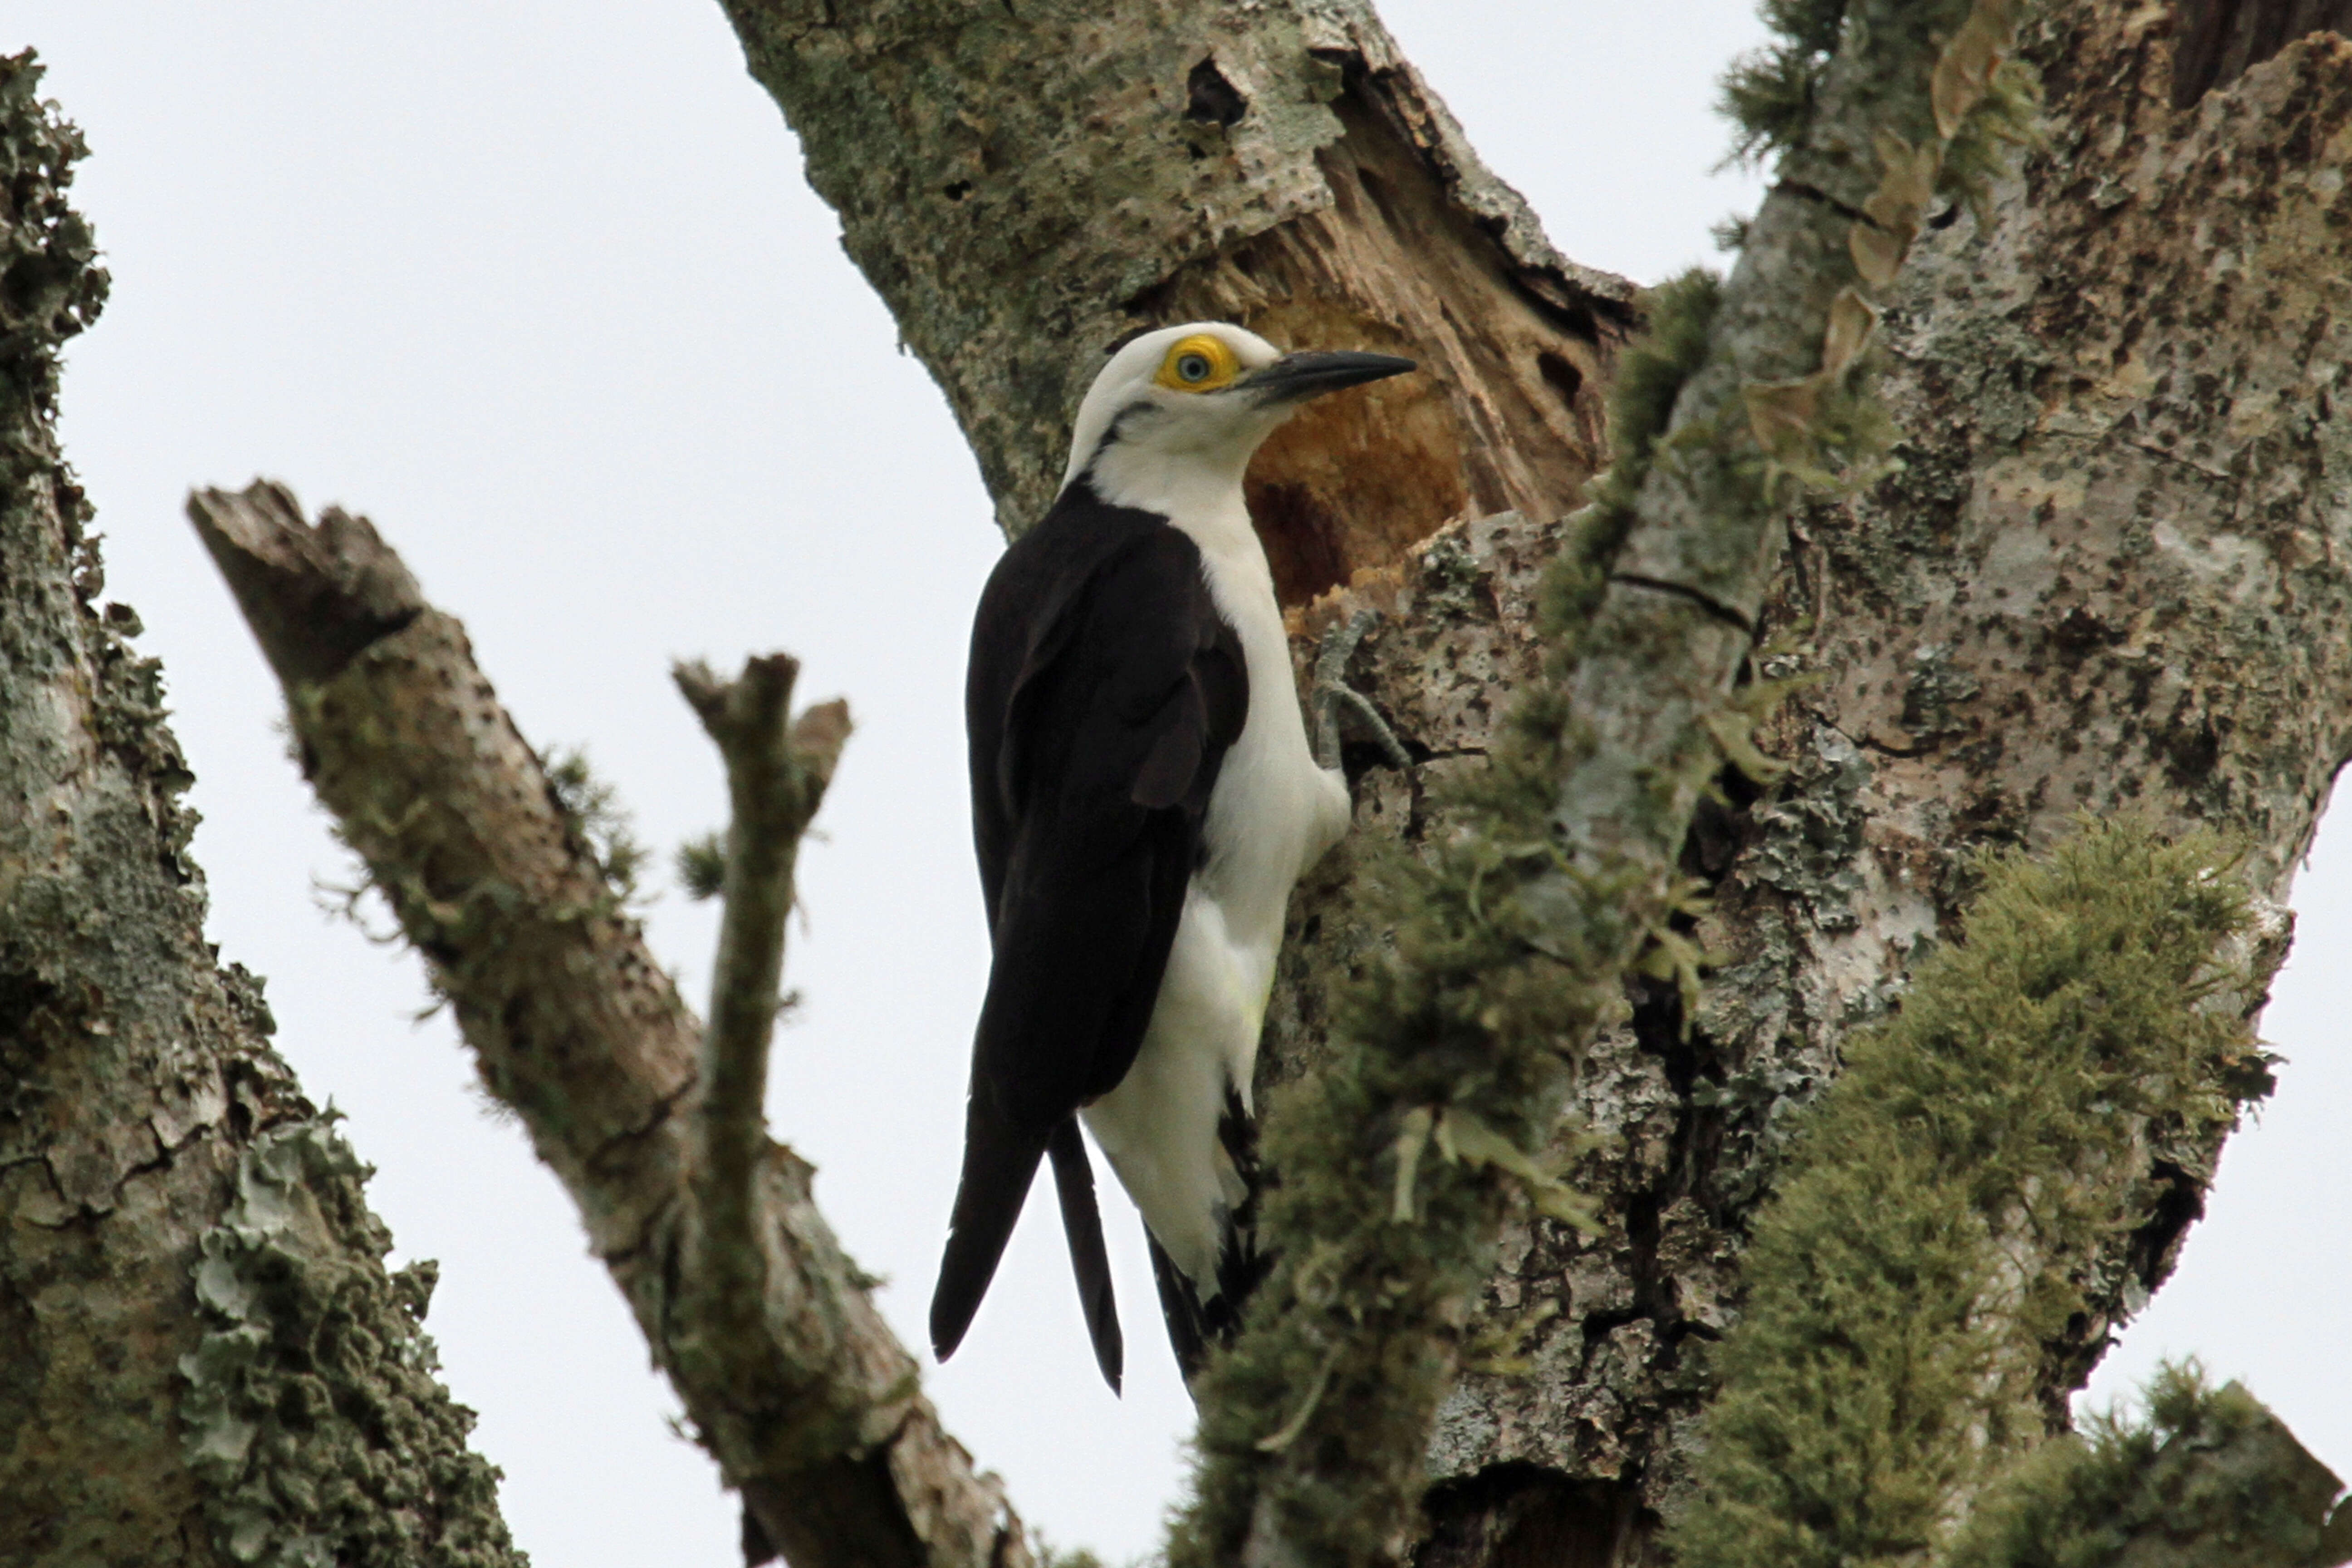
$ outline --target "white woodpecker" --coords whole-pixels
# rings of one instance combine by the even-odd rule
[[[1306,399],[1414,369],[1411,360],[1368,353],[1287,353],[1229,323],[1194,323],[1142,333],[1115,352],[1081,405],[1062,491],[1044,520],[1010,547],[990,577],[975,617],[966,694],[975,838],[994,953],[975,1039],[962,1171],[929,1322],[935,1352],[944,1361],[965,1336],[1042,1160],[1050,1155],[1086,1319],[1102,1373],[1118,1389],[1123,1352],[1088,1159],[1077,1125],[1081,1116],[1143,1215],[1171,1340],[1189,1378],[1265,1267],[1250,1236],[1252,1074],[1290,893],[1299,875],[1344,835],[1351,807],[1338,753],[1338,706],[1370,710],[1336,676],[1370,617],[1359,617],[1318,667],[1318,737],[1311,751],[1268,564],[1244,503],[1243,472],[1259,444]]]

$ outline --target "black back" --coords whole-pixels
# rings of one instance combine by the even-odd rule
[[[1114,1389],[1118,1385],[1119,1337],[1083,1143],[1071,1121],[1078,1108],[1116,1088],[1134,1060],[1158,994],[1220,763],[1247,719],[1248,682],[1240,639],[1213,606],[1196,545],[1160,516],[1102,503],[1083,479],[1070,485],[1044,521],[1007,550],[982,595],[965,691],[975,840],[995,956],[974,1044],[963,1169],[930,1321],[935,1352],[944,1360],[970,1325],[1050,1140],[1066,1228],[1098,1362]]]

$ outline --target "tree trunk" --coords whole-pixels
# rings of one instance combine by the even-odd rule
[[[2048,84],[2048,139],[1990,210],[1937,216],[1883,329],[1902,468],[1850,503],[1811,505],[1797,522],[1759,640],[1759,675],[1805,679],[1766,731],[1790,775],[1701,819],[1685,859],[1716,898],[1699,933],[1719,960],[1694,1019],[1669,989],[1639,983],[1583,1072],[1581,1108],[1608,1142],[1580,1168],[1607,1213],[1597,1239],[1530,1217],[1507,1237],[1485,1310],[1533,1370],[1465,1381],[1440,1422],[1426,1563],[1637,1563],[1687,1479],[1692,1426],[1709,1386],[1705,1349],[1736,1313],[1741,1243],[1795,1110],[1837,1072],[1840,1037],[1899,996],[1915,952],[1952,931],[1980,847],[2049,844],[2078,816],[2136,808],[2167,828],[2208,823],[2241,837],[2256,889],[2280,902],[2352,737],[2352,669],[2344,643],[2352,442],[2333,412],[2352,339],[2329,300],[2352,219],[2352,49],[2291,1],[2119,12],[2062,0],[2035,21],[2030,51]],[[1270,445],[1251,474],[1253,509],[1301,630],[1326,623],[1335,585],[1388,612],[1358,667],[1423,765],[1359,786],[1359,829],[1421,842],[1446,829],[1431,788],[1484,756],[1510,693],[1535,668],[1534,581],[1600,452],[1597,411],[1633,302],[1624,285],[1556,258],[1360,5],[1265,5],[1248,16],[1176,2],[973,8],[912,4],[845,23],[827,6],[730,0],[752,67],[801,133],[814,184],[842,212],[846,243],[954,404],[1012,532],[1041,512],[1096,346],[1135,325],[1222,315],[1300,346],[1366,346],[1416,355],[1433,373]],[[2094,1310],[2045,1349],[2040,1380],[2053,1420],[2118,1323],[2168,1273],[2219,1150],[2149,1126],[2134,1220],[2086,1269]],[[1321,1047],[1329,987],[1379,948],[1343,849],[1300,890],[1263,1060],[1269,1081],[1304,1071]]]
[[[159,668],[130,647],[139,622],[126,605],[106,604],[89,508],[58,450],[54,428],[58,345],[93,321],[107,291],[91,232],[63,195],[80,138],[40,108],[28,56],[0,60],[0,165],[11,171],[0,224],[0,1564],[519,1563],[496,1508],[496,1470],[464,1447],[472,1418],[432,1379],[433,1349],[419,1329],[435,1275],[430,1263],[387,1274],[388,1235],[364,1205],[362,1167],[266,1042],[273,1027],[256,977],[218,965],[203,938],[204,882],[184,852],[195,818],[177,800],[192,780],[163,715]]]
[[[1692,865],[1717,883],[1706,943],[1723,956],[1687,1040],[1672,996],[1636,995],[1633,1021],[1604,1040],[1584,1081],[1587,1116],[1622,1149],[1588,1168],[1622,1226],[1590,1244],[1539,1222],[1508,1246],[1488,1300],[1498,1312],[1553,1302],[1560,1314],[1533,1340],[1530,1377],[1470,1380],[1456,1393],[1432,1457],[1463,1534],[1507,1537],[1585,1513],[1636,1542],[1686,1478],[1691,1425],[1706,1390],[1704,1348],[1735,1312],[1743,1226],[1769,1182],[1788,1112],[1837,1071],[1840,1036],[1888,1007],[1919,949],[1952,929],[1978,847],[2050,843],[2078,817],[2137,809],[2164,826],[2216,826],[2243,843],[2252,885],[2281,904],[2352,740],[2352,657],[2340,633],[2352,605],[2352,430],[2334,416],[2352,337],[2335,300],[2352,213],[2340,174],[2352,152],[2352,47],[2333,34],[2305,37],[2180,109],[2172,104],[2171,38],[2144,13],[2053,5],[2032,47],[2047,83],[2049,145],[2002,194],[1984,230],[1963,211],[1927,247],[1886,325],[1903,469],[1851,506],[1813,508],[1798,527],[1764,636],[1766,676],[1810,678],[1775,720],[1772,749],[1795,765],[1779,792],[1694,836]],[[2138,1217],[2089,1268],[2095,1311],[2046,1348],[2042,1384],[2054,1425],[2116,1328],[2168,1274],[2220,1152],[2149,1127]]]

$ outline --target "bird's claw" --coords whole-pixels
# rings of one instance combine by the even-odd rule
[[[1317,715],[1316,756],[1319,766],[1338,770],[1341,760],[1341,710],[1354,714],[1398,771],[1410,773],[1414,763],[1401,741],[1367,697],[1345,684],[1344,676],[1349,661],[1378,617],[1376,612],[1364,608],[1325,636],[1315,664],[1312,694]]]

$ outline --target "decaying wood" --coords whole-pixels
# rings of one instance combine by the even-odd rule
[[[2256,887],[2280,902],[2352,742],[2352,672],[2344,645],[2352,441],[2337,410],[2351,350],[2336,279],[2352,212],[2340,175],[2352,147],[2352,73],[2341,38],[2307,37],[2186,110],[2170,107],[2171,39],[2125,15],[2059,5],[2032,42],[2049,88],[2050,145],[2001,195],[1987,232],[1962,210],[1931,233],[1885,327],[1903,470],[1852,506],[1811,510],[1765,612],[1766,677],[1811,677],[1778,714],[1766,745],[1795,766],[1775,795],[1700,825],[1685,863],[1715,883],[1716,910],[1697,934],[1722,957],[1689,1039],[1670,995],[1637,988],[1633,1025],[1604,1037],[1580,1094],[1587,1118],[1617,1149],[1584,1168],[1623,1228],[1593,1243],[1537,1220],[1509,1239],[1486,1303],[1497,1323],[1528,1323],[1528,1374],[1467,1380],[1449,1406],[1433,1456],[1440,1535],[1480,1545],[1444,1563],[1503,1560],[1516,1540],[1616,1542],[1601,1562],[1645,1562],[1647,1529],[1685,1481],[1689,1431],[1706,1390],[1706,1345],[1736,1312],[1742,1222],[1766,1187],[1791,1112],[1836,1071],[1840,1037],[1899,997],[1910,954],[1950,931],[1978,845],[2047,844],[2082,813],[2131,808],[2243,835]],[[2086,1282],[2105,1308],[2046,1350],[2052,1409],[2171,1268],[2218,1154],[2149,1128],[2140,1222],[2116,1239]],[[1457,609],[1428,610],[1400,607],[1412,633],[1381,647],[1381,700],[1402,714],[1437,691],[1458,747],[1477,699],[1449,666]],[[1328,904],[1302,909],[1323,952],[1295,954],[1297,985],[1308,991],[1366,940]],[[1519,578],[1471,552],[1440,577],[1475,621]],[[1507,608],[1478,637],[1521,624]]]
[[[1409,1089],[1444,1101],[1372,1105],[1401,1130],[1433,1117],[1527,1115],[1543,1136],[1558,1121],[1559,1076],[1538,1062],[1580,1052],[1640,950],[1674,915],[1678,865],[1698,803],[1734,751],[1725,730],[1780,548],[1793,484],[1778,472],[1822,468],[1835,440],[1829,425],[1936,185],[1945,152],[1986,95],[1948,88],[1950,58],[1977,27],[1986,29],[1985,66],[2011,46],[2006,5],[1981,0],[1933,13],[1901,4],[1855,4],[1747,237],[1651,460],[1630,499],[1604,501],[1589,526],[1615,534],[1569,668],[1553,677],[1570,713],[1538,807],[1497,829],[1517,847],[1535,838],[1543,870],[1486,877],[1486,896],[1541,917],[1533,942],[1549,956],[1544,1027],[1559,1036],[1532,1051],[1509,1036],[1505,1002],[1467,1003],[1499,1021],[1465,1028],[1449,1005],[1417,1014],[1411,1040],[1374,1034],[1350,1048],[1420,1054],[1444,1067],[1444,1087]],[[1370,1562],[1394,1550],[1382,1535],[1411,1536],[1426,1476],[1426,1436],[1466,1345],[1453,1331],[1464,1313],[1444,1281],[1489,1266],[1499,1213],[1491,1201],[1419,1219],[1420,1241],[1402,1248],[1387,1214],[1341,1235],[1275,1232],[1276,1246],[1315,1260],[1311,1270],[1278,1264],[1234,1351],[1237,1364],[1315,1339],[1325,1374],[1278,1444],[1238,1440],[1225,1419],[1204,1425],[1190,1562]],[[1342,1126],[1367,1114],[1356,1100],[1302,1095],[1276,1109],[1276,1117],[1327,1117],[1334,1125],[1315,1140],[1270,1125],[1268,1150],[1330,1152],[1333,1169],[1292,1156],[1279,1175],[1285,1188],[1360,1186],[1359,1147],[1412,1136]],[[1398,963],[1451,976],[1450,936],[1427,958],[1401,942]],[[1319,1279],[1347,1279],[1347,1300],[1318,1303]],[[1512,1083],[1515,1104],[1480,1100],[1488,1082]],[[1507,957],[1469,983],[1493,996]],[[1285,1320],[1312,1310],[1321,1331],[1301,1336]],[[1288,1205],[1269,1205],[1271,1229]]]
[[[1600,383],[1631,318],[1632,285],[1560,258],[1516,194],[1493,177],[1364,4],[1277,3],[1237,11],[1187,0],[980,7],[927,0],[842,12],[814,0],[729,0],[751,66],[799,132],[811,182],[843,216],[845,246],[894,311],[902,338],[948,392],[1011,534],[1042,516],[1062,473],[1071,412],[1100,364],[1100,350],[1139,327],[1200,318],[1234,319],[1286,345],[1409,352],[1424,370],[1315,407],[1266,444],[1248,487],[1286,604],[1297,605],[1362,571],[1392,564],[1449,519],[1516,508],[1542,518],[1566,512],[1601,458]]]
[[[2352,737],[2352,499],[2341,259],[2352,225],[2352,46],[2303,26],[2343,17],[2305,0],[2123,10],[2057,0],[2032,43],[2051,89],[2051,136],[1981,232],[1966,212],[1939,215],[1884,324],[1905,466],[1852,504],[1808,508],[1779,574],[1754,596],[1657,568],[1728,648],[1717,608],[1761,622],[1756,674],[1814,678],[1780,707],[1766,741],[1792,768],[1769,795],[1738,786],[1678,847],[1716,900],[1698,934],[1723,958],[1695,1018],[1646,984],[1591,1055],[1578,1102],[1608,1142],[1580,1170],[1612,1222],[1590,1241],[1541,1219],[1514,1226],[1482,1306],[1532,1370],[1467,1379],[1443,1412],[1423,1563],[1653,1561],[1649,1533],[1683,1483],[1709,1341],[1734,1314],[1742,1224],[1769,1179],[1788,1115],[1836,1070],[1841,1035],[1894,1003],[1914,952],[1950,930],[1975,845],[2047,842],[2078,811],[2138,810],[2241,833],[2262,889],[2280,900]],[[1411,353],[1427,367],[1270,443],[1250,482],[1289,605],[1348,586],[1388,611],[1357,666],[1427,762],[1362,790],[1359,826],[1420,842],[1447,830],[1427,786],[1475,763],[1535,658],[1530,584],[1599,456],[1598,400],[1633,313],[1628,287],[1555,257],[1359,4],[1310,0],[1234,10],[1171,0],[993,6],[730,0],[753,68],[791,116],[848,242],[961,416],[1009,531],[1041,513],[1096,346],[1139,324],[1216,314],[1297,342]],[[4,746],[15,812],[0,812],[0,1037],[10,1053],[0,1341],[38,1348],[40,1378],[0,1377],[0,1435],[74,1424],[109,1465],[17,1437],[0,1456],[0,1498],[113,1531],[43,1548],[208,1561],[221,1500],[259,1510],[251,1467],[304,1459],[282,1430],[231,1449],[268,1367],[232,1360],[273,1310],[237,1272],[265,1208],[322,1261],[309,1278],[415,1318],[425,1281],[388,1279],[351,1173],[261,1045],[257,996],[202,952],[172,752],[147,671],[105,629],[81,503],[57,460],[39,378],[5,468]],[[936,1420],[785,1150],[758,1151],[761,1376],[743,1382],[674,1271],[691,1260],[699,1036],[447,618],[430,609],[366,525],[331,513],[312,530],[279,491],[201,499],[198,518],[287,689],[305,764],[447,992],[492,1089],[518,1108],[763,1532],[799,1563],[1024,1563],[1020,1529]],[[2218,1151],[2145,1129],[2147,1213],[2088,1271],[2097,1311],[2044,1350],[2053,1400],[2169,1266]],[[1340,855],[1301,892],[1265,1058],[1276,1077],[1312,1058],[1332,975],[1377,950]],[[18,199],[10,244],[65,259],[12,278],[5,349],[38,362],[94,308],[87,233]],[[395,1386],[435,1446],[423,1486],[466,1503],[486,1562],[504,1551],[457,1418],[412,1381]],[[121,1418],[91,1421],[94,1372]],[[109,1344],[168,1346],[129,1365]]]
[[[519,1112],[540,1156],[558,1175],[697,1428],[747,1504],[747,1544],[775,1546],[798,1568],[1027,1564],[1033,1558],[992,1479],[978,1476],[920,1392],[917,1367],[871,1305],[867,1284],[814,1207],[806,1163],[759,1137],[748,1213],[711,1228],[692,1189],[708,1173],[731,1206],[748,1196],[705,1165],[700,1028],[644,945],[636,924],[477,666],[460,626],[428,605],[368,523],[331,510],[313,528],[283,489],[260,483],[239,495],[210,490],[191,498],[190,513],[284,685],[303,769],[449,1001],[489,1089]],[[845,736],[845,714],[823,707],[804,716],[788,742],[792,768],[813,785]],[[774,856],[815,806],[814,790],[791,791],[783,821],[738,835],[737,850]],[[742,1138],[711,1138],[718,1161]],[[755,920],[749,893],[734,918]]]

